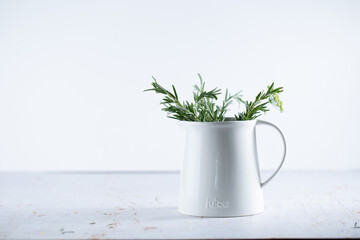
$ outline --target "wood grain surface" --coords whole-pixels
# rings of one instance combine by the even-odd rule
[[[248,217],[226,218],[206,218],[186,216],[177,212],[179,173],[14,173],[0,173],[0,239],[183,239],[248,238],[360,238],[360,171],[335,171],[329,172],[314,171],[310,172],[292,171],[283,171],[270,183],[264,187],[264,192],[266,211],[261,214]]]

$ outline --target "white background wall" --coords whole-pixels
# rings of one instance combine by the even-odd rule
[[[156,76],[160,83],[168,87],[174,84],[182,98],[190,98],[193,84],[198,81],[196,74],[201,73],[209,87],[229,88],[234,92],[243,88],[245,97],[251,99],[255,94],[273,81],[286,90],[282,95],[285,111],[282,115],[274,110],[262,118],[278,125],[286,134],[289,150],[285,169],[359,169],[360,102],[359,98],[360,74],[360,1],[139,1],[1,1],[0,2],[0,170],[179,170],[183,152],[184,136],[174,120],[167,119],[159,106],[160,96],[141,91],[150,87],[151,75]],[[263,127],[258,132],[261,165],[263,169],[273,169],[278,162],[281,153],[280,140],[276,133]]]

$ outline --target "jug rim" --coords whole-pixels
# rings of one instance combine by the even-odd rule
[[[178,121],[178,125],[183,126],[190,126],[188,125],[195,126],[213,126],[220,127],[225,126],[244,125],[255,125],[258,120],[259,119],[250,120],[246,120],[236,121],[235,118],[229,117],[230,118],[225,118],[225,120],[221,122],[205,122],[187,121]]]

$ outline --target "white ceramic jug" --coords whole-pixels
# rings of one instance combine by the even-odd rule
[[[264,211],[264,204],[262,187],[270,181],[277,173],[280,169],[285,159],[286,151],[286,144],[285,139],[280,129],[271,123],[259,120],[243,121],[205,122],[196,122],[180,121],[179,124],[185,131],[186,135],[185,150],[185,156],[181,173],[179,204],[179,212],[187,215],[211,217],[220,217],[243,216],[257,214]],[[256,125],[265,125],[273,127],[279,132],[283,139],[284,149],[283,158],[279,166],[271,176],[264,182],[261,181],[257,154],[256,135]]]

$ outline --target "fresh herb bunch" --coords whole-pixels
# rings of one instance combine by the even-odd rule
[[[213,100],[218,100],[218,97],[221,93],[221,89],[215,88],[209,91],[205,91],[205,84],[200,74],[198,74],[200,81],[200,85],[194,85],[193,98],[193,102],[184,101],[181,103],[174,85],[172,85],[172,92],[167,90],[159,84],[158,84],[156,79],[152,77],[154,81],[150,84],[154,87],[143,91],[153,91],[164,96],[162,101],[160,104],[165,106],[161,109],[167,113],[168,117],[182,121],[213,122],[221,122],[225,120],[225,115],[228,110],[228,107],[232,104],[234,100],[245,105],[245,111],[237,113],[234,118],[239,121],[256,119],[263,113],[265,113],[270,110],[266,107],[269,103],[281,111],[283,111],[282,104],[278,94],[284,91],[282,87],[274,88],[274,82],[269,86],[266,92],[263,91],[258,94],[253,102],[245,101],[241,99],[240,91],[233,95],[230,94],[226,88],[225,97],[221,105],[217,105]]]
[[[157,83],[156,79],[152,77],[154,81],[151,83],[153,88],[144,91],[154,91],[165,96],[160,104],[164,106],[163,111],[167,112],[169,118],[171,118],[183,121],[214,122],[220,122],[225,120],[225,115],[228,109],[228,106],[235,100],[240,102],[241,100],[240,92],[233,95],[229,94],[228,90],[226,90],[225,97],[223,101],[221,106],[218,105],[213,101],[218,99],[218,97],[221,93],[221,89],[215,88],[209,91],[205,91],[205,85],[200,74],[198,74],[200,81],[200,85],[195,85],[193,93],[193,102],[185,101],[181,103],[179,99],[174,85],[172,85],[172,92],[167,90],[159,84]]]
[[[238,120],[251,120],[255,119],[261,115],[262,113],[266,113],[270,110],[266,107],[269,103],[282,112],[283,112],[282,102],[279,97],[279,93],[283,92],[283,87],[275,88],[274,87],[274,83],[272,83],[268,88],[266,92],[263,91],[258,94],[255,99],[254,102],[244,101],[243,102],[245,105],[245,111],[240,113],[237,115],[235,115],[235,119]]]

